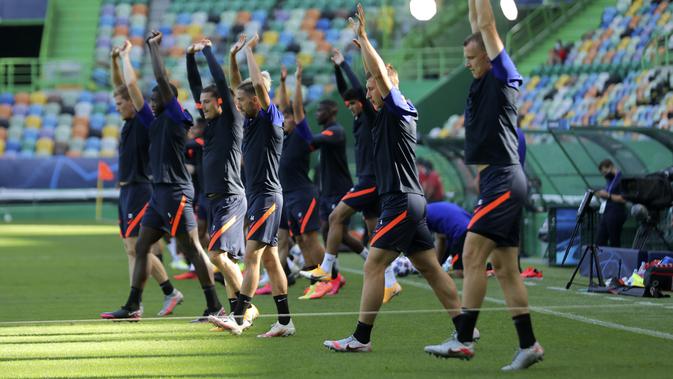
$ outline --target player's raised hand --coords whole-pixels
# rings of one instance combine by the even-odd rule
[[[147,44],[153,43],[158,45],[161,43],[162,37],[162,33],[156,30],[153,30],[149,35],[146,41]]]
[[[231,47],[230,52],[231,55],[235,55],[240,51],[242,50],[245,45],[247,36],[245,34],[241,34],[239,37],[238,41]]]
[[[345,60],[343,55],[342,54],[339,49],[335,48],[332,50],[332,54],[331,59],[336,65],[341,65],[344,61]]]
[[[298,82],[301,82],[302,77],[303,69],[302,65],[300,61],[297,61],[296,64],[296,68],[295,77]]]
[[[212,47],[212,41],[210,39],[204,38],[206,39],[202,39],[199,43],[200,43],[204,46],[203,47],[209,46],[207,47]]]
[[[367,36],[366,31],[366,19],[364,9],[360,3],[358,3],[356,12],[355,16],[357,20],[353,19],[353,17],[349,17],[348,22],[350,26],[353,30],[358,38]]]
[[[284,82],[286,80],[288,72],[287,69],[285,65],[281,65],[281,68],[280,75],[281,73],[280,80]]]
[[[120,55],[120,48],[115,46],[116,47],[113,47],[110,54],[112,59],[115,59],[119,57]]]
[[[247,41],[246,46],[247,47],[251,49],[254,49],[258,43],[259,41],[259,37],[257,33],[256,33]]]
[[[118,47],[119,56],[122,57],[128,56],[130,52],[132,47],[132,43],[128,40],[126,40],[123,45],[119,48]]]

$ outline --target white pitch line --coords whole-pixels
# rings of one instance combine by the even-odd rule
[[[558,287],[548,286],[547,289],[555,291],[563,292],[567,292],[567,290],[566,289],[562,287]]]
[[[537,307],[531,306],[530,309],[537,312],[545,314],[568,319],[594,325],[605,327],[610,329],[624,331],[642,335],[660,338],[673,341],[673,334],[642,328],[628,326],[616,323],[599,320],[571,313],[555,311],[546,307]],[[426,289],[431,290],[430,286],[424,283],[419,283],[403,279],[397,279],[404,284]],[[506,301],[486,296],[484,300],[494,303],[504,305]],[[363,275],[364,273],[360,270],[341,267],[342,271]]]

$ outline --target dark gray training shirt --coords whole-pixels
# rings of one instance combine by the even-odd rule
[[[507,53],[504,49],[492,62],[492,69],[488,71],[486,75],[473,81],[470,88],[465,111],[465,164],[509,165],[519,163],[518,138],[516,130],[517,122],[517,114],[516,97],[523,80]]]
[[[150,183],[149,160],[149,138],[148,131],[141,122],[137,114],[131,120],[126,120],[122,128],[118,151],[119,157],[119,182],[124,183]]]
[[[246,195],[258,194],[283,193],[279,178],[279,162],[282,150],[283,138],[283,131],[282,127],[284,119],[282,113],[272,103],[267,110],[261,109],[255,118],[247,118],[244,123],[243,154],[245,173]]]

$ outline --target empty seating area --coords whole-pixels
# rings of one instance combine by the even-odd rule
[[[85,91],[61,91],[52,93],[36,92],[31,94],[25,93],[0,93],[0,155],[7,157],[46,157],[54,155],[64,155],[72,157],[111,157],[117,154],[118,139],[121,120],[115,110],[109,91],[93,93]]]
[[[144,53],[144,40],[147,33],[148,15],[148,0],[105,0],[101,8],[99,26],[95,49],[95,66],[92,79],[100,88],[107,88],[111,85],[110,80],[110,52],[113,46],[121,46],[128,38],[133,44],[130,56],[134,68],[140,69]]]
[[[259,34],[261,40],[255,52],[261,67],[271,72],[274,83],[278,83],[281,65],[286,65],[292,74],[297,60],[304,64],[305,101],[313,102],[334,90],[333,68],[329,57],[332,48],[350,49],[353,34],[345,20],[356,10],[352,0],[177,0],[168,2],[168,8],[157,16],[152,16],[153,3],[167,3],[162,0],[102,0],[94,56],[93,85],[97,92],[77,90],[57,90],[31,93],[0,93],[0,157],[43,157],[57,155],[76,157],[108,157],[116,155],[121,121],[115,109],[111,94],[110,71],[110,50],[128,39],[132,42],[131,61],[139,74],[143,90],[147,93],[155,83],[144,41],[152,23],[163,33],[162,50],[171,80],[180,88],[179,97],[187,109],[194,110],[186,76],[185,51],[190,44],[206,37],[213,39],[216,56],[222,65],[228,66],[228,51],[240,33]],[[363,6],[368,7],[369,29],[375,41],[380,38],[382,27],[388,30],[392,39],[398,38],[411,27],[407,0],[389,0],[384,8],[378,0],[362,0]],[[205,84],[211,80],[205,61],[199,58],[200,70]],[[242,75],[247,76],[247,66],[244,54],[238,55]],[[288,89],[294,90],[294,74],[288,75]]]
[[[250,36],[256,33],[260,36],[260,42],[255,51],[258,62],[263,69],[270,72],[274,81],[278,82],[281,65],[285,65],[293,72],[296,60],[305,66],[304,74],[305,94],[306,101],[311,102],[334,90],[333,70],[329,58],[332,47],[349,48],[354,33],[348,27],[346,18],[354,13],[354,2],[345,0],[328,1],[324,0],[235,0],[226,2],[210,0],[187,0],[179,2],[174,1],[159,22],[159,29],[164,35],[162,46],[167,56],[165,63],[173,81],[179,87],[181,100],[186,101],[189,107],[189,95],[185,63],[185,53],[188,45],[205,37],[211,38],[217,58],[221,64],[228,66],[228,51],[242,32]],[[142,72],[146,91],[153,84],[151,67],[147,59]],[[391,14],[395,12],[380,12],[378,7],[373,7],[368,14],[371,20],[376,20],[379,13]],[[244,54],[239,54],[238,63],[245,77],[247,67]],[[205,63],[201,61],[201,73],[206,82],[210,79]],[[406,7],[406,1],[394,0],[388,3],[396,7]],[[372,0],[366,0],[363,5],[380,4]],[[290,89],[294,87],[293,78],[289,76]],[[376,30],[377,23],[372,22],[371,29]]]
[[[525,78],[519,101],[520,128],[546,128],[549,121],[566,120],[571,125],[650,127],[673,130],[673,66],[652,67],[647,63],[656,49],[673,49],[672,45],[652,43],[658,38],[670,36],[673,31],[673,2],[666,1],[654,2],[638,0],[628,1],[616,1],[616,6],[605,10],[599,27],[574,43],[563,65],[544,65],[533,71],[530,77]],[[441,138],[464,135],[462,115],[456,115],[449,118],[443,127],[434,129],[430,135]]]

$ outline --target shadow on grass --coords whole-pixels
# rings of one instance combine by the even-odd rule
[[[0,337],[0,345],[30,345],[53,344],[76,343],[92,343],[115,342],[123,341],[125,342],[134,341],[161,340],[179,341],[198,340],[204,339],[207,335],[201,336],[190,334],[182,336],[176,335],[176,333],[165,333],[153,334],[145,332],[145,337],[138,336],[131,338],[127,338],[127,336],[116,333],[118,338],[97,338],[98,333],[90,335],[91,338],[54,340],[40,341],[17,341],[3,342]],[[38,338],[42,336],[34,336]]]
[[[21,362],[40,361],[44,360],[53,361],[82,360],[115,359],[141,359],[146,358],[150,359],[155,358],[197,358],[227,356],[225,357],[237,356],[241,357],[246,356],[254,356],[254,354],[245,354],[228,351],[219,353],[213,352],[178,353],[164,354],[136,354],[114,355],[79,356],[65,356],[61,357],[45,356],[24,357],[8,358],[0,358],[0,362]]]

